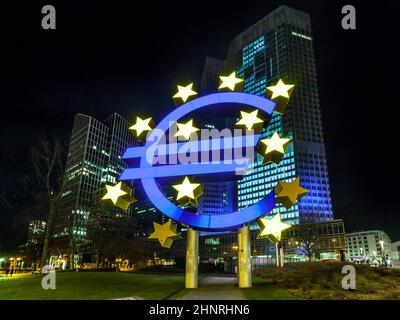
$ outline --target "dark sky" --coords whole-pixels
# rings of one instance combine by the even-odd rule
[[[283,3],[311,14],[325,137],[335,218],[344,218],[347,230],[379,228],[387,231],[393,240],[400,240],[400,211],[397,206],[399,171],[399,162],[396,155],[398,143],[397,97],[398,59],[396,17],[395,1],[381,1],[373,6],[364,1],[228,1],[148,1],[138,4],[114,0],[105,4],[93,1],[33,1],[1,5],[1,73],[2,83],[0,127],[1,141],[1,189],[6,189],[30,169],[27,154],[36,134],[41,132],[68,137],[72,126],[73,117],[78,111],[102,119],[115,111],[130,119],[144,111],[158,119],[173,108],[171,97],[177,84],[191,80],[198,83],[206,56],[224,58],[230,41],[239,33]],[[341,25],[341,7],[350,3],[357,9],[357,30],[342,30]],[[41,29],[41,7],[46,4],[53,4],[57,11],[57,30]],[[15,212],[2,208],[0,212],[0,234],[9,234]]]

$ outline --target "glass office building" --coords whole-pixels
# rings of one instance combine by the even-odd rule
[[[257,202],[274,188],[278,180],[291,181],[298,176],[302,186],[310,191],[294,206],[288,210],[279,205],[272,212],[281,212],[282,219],[291,224],[308,222],[333,220],[333,216],[319,102],[315,62],[313,52],[313,43],[310,18],[308,14],[285,6],[281,6],[236,37],[231,43],[226,60],[207,58],[202,80],[203,91],[214,91],[217,86],[218,75],[236,70],[238,75],[244,79],[243,91],[265,97],[266,87],[274,84],[281,78],[287,83],[296,84],[291,99],[284,115],[274,114],[270,119],[269,125],[262,132],[263,138],[271,136],[276,130],[279,134],[293,139],[279,165],[262,165],[262,159],[258,158],[238,183],[237,200],[238,208],[242,209]]]
[[[287,210],[279,204],[272,212],[280,212],[283,221],[292,225],[316,222],[328,222],[333,220],[330,190],[321,119],[310,16],[306,13],[282,5],[237,36],[230,44],[226,59],[223,60],[207,57],[201,80],[201,94],[217,92],[219,75],[228,75],[234,70],[243,80],[243,91],[265,97],[266,87],[273,85],[280,79],[296,86],[284,115],[275,114],[270,117],[268,125],[263,129],[262,138],[270,137],[276,130],[280,135],[292,138],[279,165],[270,164],[262,166],[262,157],[257,158],[241,180],[235,182],[234,195],[230,209],[243,209],[257,202],[271,191],[276,185],[278,180],[291,181],[300,176],[300,184],[309,191],[298,203]],[[224,267],[231,270],[236,263],[237,233],[221,233],[219,234],[202,234],[200,241],[200,261],[205,262],[210,261],[217,262],[223,260],[228,266]],[[256,239],[259,229],[254,223],[251,227],[251,248],[253,265],[274,264],[275,256],[274,246],[266,239]],[[206,188],[206,199],[227,201],[227,197],[221,197],[220,192],[225,183],[221,183],[219,188]],[[185,253],[182,247],[183,241],[176,241],[172,250],[178,255]],[[213,208],[202,212],[210,214],[220,214],[222,205],[218,211]],[[205,201],[205,206],[211,204]]]
[[[87,115],[76,114],[74,121],[68,154],[64,179],[66,179],[65,186],[61,201],[61,208],[56,227],[56,237],[68,236],[73,234],[77,247],[83,245],[86,235],[86,229],[91,207],[93,203],[92,198],[96,191],[108,184],[113,184],[117,182],[119,176],[126,165],[121,157],[127,147],[138,145],[135,139],[128,129],[130,125],[128,121],[116,113],[101,122]],[[131,214],[131,207],[127,214]]]

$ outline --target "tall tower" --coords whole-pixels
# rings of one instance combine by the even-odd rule
[[[244,92],[264,96],[267,86],[274,85],[281,77],[286,83],[296,84],[291,100],[283,116],[275,114],[271,117],[269,124],[262,132],[262,138],[269,137],[276,131],[281,135],[293,138],[282,160],[278,166],[271,164],[263,166],[260,158],[251,165],[250,169],[238,184],[237,202],[238,208],[242,209],[257,202],[274,188],[278,180],[291,181],[298,175],[301,185],[310,191],[297,204],[288,210],[279,204],[272,212],[280,212],[282,219],[288,223],[295,224],[304,222],[332,220],[333,216],[319,101],[310,16],[303,12],[285,6],[281,6],[237,36],[230,44],[226,60],[207,58],[202,79],[202,88],[206,93],[217,89],[218,75],[235,71],[244,79]]]
[[[69,236],[72,232],[78,247],[82,245],[86,236],[86,229],[91,207],[93,204],[92,198],[100,188],[104,187],[105,183],[114,184],[117,180],[122,171],[126,166],[121,157],[126,148],[137,145],[138,144],[133,136],[129,131],[129,122],[117,114],[114,114],[102,122],[84,114],[77,114],[74,119],[73,128],[70,143],[64,179],[66,179],[64,192],[61,201],[61,211],[58,218],[55,237]]]

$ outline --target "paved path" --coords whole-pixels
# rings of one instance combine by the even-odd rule
[[[246,300],[242,292],[237,286],[237,277],[207,276],[199,283],[199,288],[195,289],[187,289],[188,291],[180,300]]]

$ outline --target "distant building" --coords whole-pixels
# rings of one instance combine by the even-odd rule
[[[168,221],[169,218],[163,214],[153,205],[151,201],[147,199],[143,199],[132,204],[131,206],[134,213],[135,218],[137,225],[136,231],[138,236],[148,236],[154,229],[153,222],[156,222],[162,224]],[[172,202],[174,202],[172,195],[166,197]]]
[[[389,258],[391,254],[391,240],[385,232],[381,230],[372,230],[368,231],[362,231],[354,232],[346,234],[346,246],[349,260],[358,260],[363,258],[380,260]]]
[[[59,239],[71,239],[70,234],[74,238],[78,252],[83,248],[87,233],[87,224],[89,217],[93,194],[107,183],[112,184],[116,183],[122,171],[127,166],[122,159],[123,152],[129,147],[138,145],[137,141],[129,131],[130,123],[118,114],[114,114],[103,121],[99,121],[88,115],[77,114],[74,119],[64,178],[66,182],[60,205],[61,211],[58,217],[54,236]],[[130,208],[127,214],[133,214]]]
[[[285,262],[294,262],[312,260],[333,260],[344,261],[346,257],[345,228],[343,220],[339,219],[328,221],[316,222],[305,224],[296,225],[282,232],[282,245],[284,249],[285,257]]]
[[[46,227],[46,222],[41,220],[35,220],[29,223],[27,234],[26,242],[22,245],[18,247],[18,250],[21,255],[24,256],[24,262],[27,263],[29,268],[33,262],[36,265],[41,256],[43,248],[43,244]]]
[[[298,203],[287,210],[279,203],[271,213],[281,212],[282,221],[294,225],[313,222],[331,221],[333,216],[318,91],[317,76],[313,48],[311,21],[309,14],[282,5],[235,37],[230,44],[225,61],[208,57],[203,70],[201,85],[202,94],[217,92],[219,76],[236,71],[237,75],[243,79],[243,92],[265,97],[266,87],[273,85],[281,78],[288,83],[294,83],[296,87],[285,115],[274,114],[270,119],[269,123],[262,133],[263,138],[271,136],[275,131],[294,139],[289,145],[279,166],[273,164],[263,165],[260,157],[252,165],[241,180],[228,183],[215,183],[205,184],[203,199],[199,199],[199,214],[219,214],[243,209],[257,202],[271,191],[275,187],[278,180],[291,181],[300,176],[301,185],[310,191]],[[200,261],[214,263],[224,260],[233,266],[237,255],[233,248],[237,248],[237,232],[214,234],[200,234]],[[252,242],[253,264],[274,263],[275,255],[275,247],[267,240],[257,240],[258,228],[255,223],[250,225]],[[206,114],[203,121],[208,121],[217,128],[221,126],[218,122],[217,115],[213,113],[211,121]],[[185,253],[180,240],[172,249],[177,255]],[[228,124],[222,128],[230,128]]]
[[[235,37],[231,43],[225,60],[207,58],[204,68],[201,85],[203,93],[217,91],[219,75],[236,71],[238,75],[244,79],[243,88],[245,92],[265,97],[266,87],[273,85],[281,78],[285,81],[296,85],[285,115],[274,114],[271,118],[269,124],[262,132],[263,139],[270,136],[276,131],[294,140],[289,145],[279,166],[273,164],[263,165],[261,158],[254,162],[243,178],[238,183],[237,201],[238,209],[243,209],[257,202],[274,188],[278,180],[291,181],[296,177],[300,177],[301,185],[310,191],[288,211],[278,204],[272,213],[280,212],[282,218],[286,223],[295,224],[311,221],[324,221],[333,219],[329,181],[318,92],[317,77],[313,48],[311,20],[308,14],[283,5],[279,7]]]
[[[394,265],[398,267],[400,267],[400,241],[396,241],[391,244],[391,254],[393,261]]]
[[[44,236],[45,231],[46,227],[46,222],[41,220],[34,220],[29,224],[27,236],[27,241],[37,241],[38,239],[42,239]]]
[[[346,248],[345,243],[345,229],[343,219],[334,220],[295,225],[282,232],[282,245],[285,253],[284,257],[286,263],[304,261],[308,261],[308,256],[303,252],[296,252],[295,248],[289,244],[291,241],[306,242],[313,242],[311,255],[313,260],[344,260]],[[202,232],[199,241],[199,249],[200,263],[207,264],[222,265],[221,270],[234,273],[237,265],[237,254],[238,246],[236,233],[208,233]],[[251,256],[253,269],[265,265],[275,265],[275,247],[268,239],[257,239],[258,232],[251,232]],[[186,239],[182,239],[174,242],[171,251],[171,258],[185,258]]]

